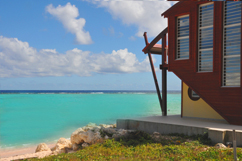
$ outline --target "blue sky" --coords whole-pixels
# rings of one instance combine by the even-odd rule
[[[174,2],[158,1],[93,1],[89,0],[83,1],[79,0],[67,1],[47,0],[43,1],[21,0],[23,1],[15,0],[8,1],[4,0],[0,0],[0,90],[155,90],[155,88],[149,62],[147,56],[141,51],[145,45],[142,35],[144,31],[148,31],[149,42],[167,26],[167,19],[161,17],[161,13],[173,5]],[[175,75],[169,72],[168,75],[168,90],[180,90],[181,82]],[[154,56],[157,75],[160,83],[160,71],[158,67],[161,61],[161,56]]]

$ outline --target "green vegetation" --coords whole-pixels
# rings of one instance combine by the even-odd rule
[[[208,139],[207,134],[201,135],[192,136],[188,136],[176,134],[166,135],[168,136],[160,135],[153,135],[151,136],[146,133],[139,131],[131,133],[132,134],[128,136],[117,139],[107,140],[101,144],[95,144],[88,147],[82,149],[74,153],[62,154],[60,155],[47,157],[39,160],[54,161],[67,160],[65,161],[92,160],[141,160],[139,161],[148,160],[162,160],[166,161],[175,160],[179,161],[182,160],[186,161],[189,160],[219,160],[233,160],[233,149],[228,148],[224,149],[217,149],[211,146],[211,141]],[[241,160],[242,158],[242,148],[237,148],[238,159]],[[30,161],[34,161],[39,159],[29,159]]]

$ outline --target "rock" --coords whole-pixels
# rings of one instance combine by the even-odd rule
[[[118,126],[115,124],[113,124],[113,128],[116,128]]]
[[[123,129],[119,129],[117,132],[118,134],[123,136],[127,134],[129,132],[127,130]]]
[[[109,139],[109,137],[107,135],[103,138],[105,139]]]
[[[154,132],[151,136],[152,137],[160,137],[162,135],[158,132]]]
[[[158,132],[154,132],[153,135],[158,135],[159,137],[160,133]]]
[[[99,132],[101,128],[101,126],[85,126],[81,128],[85,131],[93,130],[91,131],[95,132]]]
[[[47,146],[48,145],[44,143],[40,143],[37,147],[35,151],[35,153],[40,152],[47,151],[51,151],[51,149]]]
[[[73,150],[76,151],[80,148],[80,145],[76,144],[73,144],[72,147]]]
[[[86,131],[92,130],[94,132],[99,132],[101,128],[101,126],[98,126],[94,123],[89,123],[89,124],[81,128],[82,129],[84,130],[82,131],[88,132]]]
[[[112,137],[113,138],[116,140],[117,139],[123,136],[119,134],[113,134]]]
[[[72,148],[72,144],[70,140],[64,138],[60,138],[57,143],[55,147],[53,149],[53,153],[55,154],[58,153],[56,154],[66,153],[67,151],[67,150]]]
[[[82,147],[84,147],[84,148],[89,146],[89,144],[88,143],[84,143],[83,142]]]
[[[99,126],[103,128],[113,128],[113,125],[100,124]]]
[[[220,143],[217,143],[215,146],[215,148],[219,149],[223,148],[227,148],[224,144]]]
[[[84,142],[84,138],[83,140],[82,137],[79,137],[81,134],[86,133],[82,128],[80,128],[78,129],[71,134],[71,143],[74,144],[80,144]]]
[[[99,124],[99,126],[103,127],[107,125],[105,124]]]
[[[91,123],[91,122],[87,124],[86,127],[93,127],[98,126],[94,123]]]
[[[53,156],[54,155],[58,155],[59,154],[58,151],[52,151]]]
[[[57,142],[58,145],[62,145],[64,147],[71,148],[72,146],[71,142],[70,141],[70,140],[64,138],[60,138]]]
[[[136,130],[127,130],[128,133],[132,133],[136,132]]]
[[[151,137],[155,142],[159,142],[161,138],[161,134],[158,132],[154,132],[151,136]]]
[[[116,131],[116,133],[112,135],[113,136],[111,137],[116,139],[120,137],[126,137],[130,134],[128,133],[136,132],[136,130],[132,130],[118,129],[120,130]]]
[[[84,131],[80,129],[76,130],[76,131],[72,133],[71,138],[71,143],[74,144],[80,144],[86,142],[84,143],[92,144],[100,142],[104,141],[103,140],[100,134],[100,132],[95,132],[91,130],[87,131]]]
[[[112,128],[103,128],[102,131],[110,135],[112,135],[116,133],[116,130]]]
[[[83,128],[82,126],[83,131],[85,131],[85,132],[93,129],[93,127],[84,126]]]
[[[85,131],[87,131],[94,129],[92,128],[98,127],[95,123],[90,123],[85,126],[81,128]],[[100,126],[100,128],[101,128],[101,127]]]
[[[118,139],[117,138],[121,137],[122,136],[118,134],[114,134],[113,133],[112,138]]]
[[[99,132],[101,128],[100,126],[95,126],[97,127],[93,127],[92,131],[96,133],[97,132]]]
[[[65,153],[73,153],[75,151],[71,148],[65,148]]]
[[[71,134],[71,143],[74,144],[80,144],[84,142],[84,140],[80,140],[78,136],[82,133],[86,132],[81,128],[80,128],[76,130]]]

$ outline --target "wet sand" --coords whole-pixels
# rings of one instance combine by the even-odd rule
[[[36,158],[34,157],[42,158],[51,154],[53,152],[41,152],[35,153],[35,152],[37,145],[36,146],[24,148],[14,149],[0,149],[0,161],[7,161],[19,159],[30,158]],[[49,147],[52,148],[56,145],[54,144],[48,144]]]

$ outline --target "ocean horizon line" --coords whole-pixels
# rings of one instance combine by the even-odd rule
[[[0,90],[0,94],[143,94],[141,93],[147,94],[152,93],[156,93],[156,90]],[[172,94],[181,93],[181,90],[168,90],[167,92],[168,94]]]

